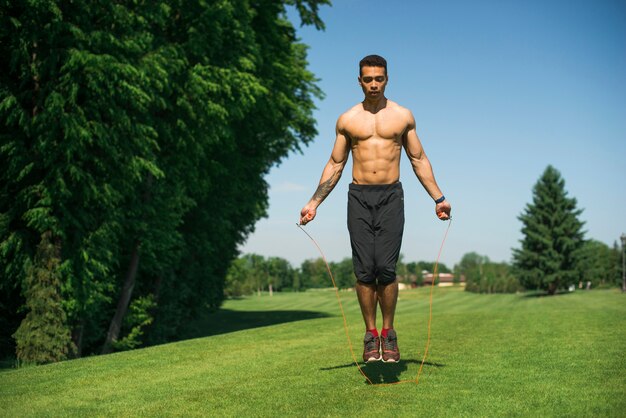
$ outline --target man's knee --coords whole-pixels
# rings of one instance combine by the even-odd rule
[[[354,274],[358,282],[366,284],[371,284],[376,282],[376,278],[375,265],[365,262],[359,258],[353,257],[353,268]]]
[[[378,279],[378,283],[384,285],[385,285],[393,283],[396,279],[396,275],[395,266],[388,266],[384,267],[380,267],[378,270],[379,272]]]
[[[396,273],[395,264],[383,266],[369,265],[370,266],[359,265],[355,265],[354,273],[358,282],[365,284],[380,284],[384,285],[392,283],[396,280]]]
[[[358,271],[360,272],[355,272],[355,276],[356,278],[358,283],[368,285],[372,285],[376,284],[376,277],[373,273],[365,271]]]

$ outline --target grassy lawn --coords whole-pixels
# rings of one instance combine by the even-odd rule
[[[352,363],[333,291],[313,291],[296,294],[280,294],[227,301],[222,312],[198,320],[192,339],[150,348],[41,366],[0,372],[0,416],[424,416],[626,416],[626,296],[615,290],[581,292],[550,297],[526,295],[476,295],[449,288],[435,290],[430,354],[419,382],[387,386],[369,386]],[[428,289],[401,291],[396,323],[403,360],[400,364],[378,364],[362,366],[371,380],[380,383],[416,378],[426,339],[428,307]],[[358,358],[363,328],[354,292],[341,292]]]

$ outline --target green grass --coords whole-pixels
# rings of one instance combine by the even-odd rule
[[[552,297],[535,297],[528,295],[475,295],[455,289],[436,289],[434,298],[431,349],[418,386],[414,383],[386,386],[369,386],[352,363],[334,293],[326,291],[274,295],[227,301],[223,312],[198,320],[195,334],[209,336],[134,351],[0,372],[0,416],[454,416],[624,416],[626,412],[626,296],[615,290],[580,292]],[[377,383],[416,378],[426,339],[428,307],[427,289],[400,292],[396,325],[403,359],[399,365],[379,364],[363,366],[366,374]],[[358,357],[362,333],[361,317],[353,292],[341,292]]]

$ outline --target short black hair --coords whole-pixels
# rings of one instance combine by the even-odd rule
[[[378,55],[368,55],[362,59],[359,63],[359,74],[361,74],[363,66],[383,67],[385,70],[385,75],[387,75],[387,61],[382,57]]]

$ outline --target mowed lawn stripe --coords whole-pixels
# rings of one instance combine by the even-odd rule
[[[523,295],[475,295],[456,289],[435,289],[430,353],[419,383],[369,387],[351,360],[334,292],[324,291],[256,296],[226,302],[224,308],[229,310],[228,320],[236,320],[238,312],[288,312],[298,318],[300,310],[324,315],[312,319],[283,321],[280,315],[269,316],[277,323],[112,355],[87,358],[50,365],[0,372],[0,416],[356,416],[623,416],[626,382],[626,298],[618,291],[580,291],[548,298]],[[428,316],[428,289],[401,291],[396,322],[403,358],[399,366],[377,363],[363,368],[374,381],[414,380],[423,354]],[[340,292],[358,359],[363,325],[354,292]],[[203,319],[210,327],[211,319],[222,318],[217,314]]]

